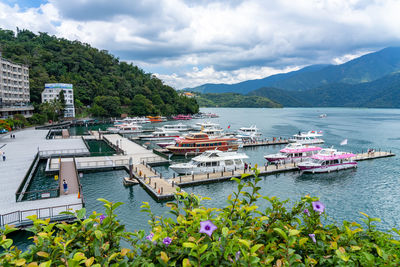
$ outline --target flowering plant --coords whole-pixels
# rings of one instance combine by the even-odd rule
[[[76,212],[77,220],[74,224],[58,223],[51,223],[31,217],[35,224],[32,228],[34,244],[29,250],[23,253],[12,245],[12,240],[5,236],[15,229],[7,227],[1,231],[0,245],[4,249],[0,254],[0,266],[28,264],[46,266],[54,265],[73,266],[83,265],[90,266],[260,266],[362,266],[397,265],[400,259],[400,230],[392,229],[396,236],[376,229],[374,223],[380,220],[362,213],[366,229],[357,223],[344,221],[341,226],[331,223],[323,203],[316,198],[305,196],[300,201],[290,204],[275,197],[261,196],[259,192],[257,170],[255,169],[255,180],[232,178],[238,185],[238,190],[227,197],[227,205],[222,208],[206,208],[200,204],[205,198],[178,190],[175,201],[168,203],[172,217],[159,217],[152,213],[148,203],[143,204],[142,211],[149,214],[150,233],[142,230],[132,233],[126,232],[115,216],[114,211],[121,203],[112,203],[102,199],[106,208],[106,216],[94,213],[84,220],[85,209]],[[122,248],[120,243],[122,239],[130,244],[130,248]],[[258,206],[263,202],[267,202],[267,208],[262,210]]]

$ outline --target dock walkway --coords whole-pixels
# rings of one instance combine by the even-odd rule
[[[79,186],[78,179],[79,179],[76,174],[76,169],[73,160],[66,161],[63,160],[61,163],[59,174],[60,195],[77,194],[78,194],[79,190]],[[65,180],[68,186],[67,189],[68,189],[66,194],[64,191],[63,186],[63,181]]]
[[[6,160],[0,162],[0,183],[2,187],[2,191],[0,195],[0,227],[7,223],[22,224],[27,216],[35,214],[42,218],[46,218],[46,216],[57,217],[61,211],[65,211],[68,209],[79,209],[83,206],[81,199],[77,199],[77,194],[63,195],[58,198],[52,198],[29,201],[16,202],[16,193],[20,185],[24,179],[38,151],[45,151],[71,149],[82,150],[87,149],[82,139],[45,139],[49,130],[41,130],[27,129],[15,133],[16,138],[11,139],[8,135],[0,137],[0,142],[1,152],[5,151],[6,156]]]

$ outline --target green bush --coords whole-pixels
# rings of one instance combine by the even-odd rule
[[[95,213],[84,219],[85,209],[76,212],[77,221],[73,224],[61,223],[51,223],[31,217],[35,225],[31,228],[34,244],[25,253],[12,246],[12,241],[5,236],[15,229],[7,226],[2,232],[0,244],[4,249],[0,256],[0,265],[5,266],[17,265],[66,266],[209,266],[393,266],[398,266],[400,253],[400,242],[390,234],[377,230],[373,223],[380,220],[362,213],[365,227],[357,223],[344,221],[340,227],[334,224],[322,225],[321,218],[329,219],[325,213],[323,204],[316,198],[306,196],[288,208],[288,201],[281,201],[275,197],[260,196],[257,176],[254,182],[231,178],[238,183],[238,190],[228,197],[227,206],[223,208],[207,208],[201,205],[202,197],[177,190],[175,201],[168,203],[173,218],[160,217],[153,214],[148,203],[144,203],[141,211],[149,213],[151,232],[146,234],[143,230],[134,233],[126,232],[124,226],[119,223],[114,212],[121,203],[111,203],[101,198],[106,208],[106,215]],[[261,211],[257,205],[265,200],[269,206]],[[121,245],[120,240],[125,240],[131,246],[125,249]],[[398,229],[393,229],[397,239],[400,233]]]

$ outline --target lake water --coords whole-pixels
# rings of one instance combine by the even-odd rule
[[[282,199],[298,200],[306,194],[319,197],[326,206],[326,211],[330,219],[339,223],[344,220],[356,221],[360,222],[360,210],[371,216],[381,218],[383,222],[377,225],[381,230],[388,230],[394,227],[399,228],[400,216],[400,167],[399,156],[359,162],[357,169],[342,171],[337,173],[317,174],[284,173],[277,175],[264,176],[259,184],[262,195],[276,196]],[[221,117],[208,120],[218,123],[225,129],[230,125],[230,132],[242,127],[256,125],[266,138],[279,137],[288,137],[300,131],[318,130],[324,133],[325,147],[334,146],[344,151],[359,152],[372,148],[395,152],[398,156],[400,152],[400,109],[394,109],[310,108],[259,109],[205,108],[200,111],[216,113]],[[104,210],[97,198],[104,198],[114,202],[119,201],[126,203],[118,208],[119,219],[126,225],[129,231],[141,229],[149,230],[147,214],[139,211],[143,201],[149,202],[155,214],[168,216],[168,209],[164,203],[158,203],[151,198],[141,186],[123,187],[122,180],[127,174],[124,170],[114,171],[85,173],[81,181],[88,212]],[[213,198],[203,203],[210,207],[223,207],[229,194],[236,190],[236,182],[227,181],[219,183],[184,188],[183,190]],[[265,161],[263,155],[276,152],[284,146],[271,146],[240,149],[249,156],[253,167],[255,163],[264,165]],[[193,124],[204,120],[192,120],[182,123]],[[348,144],[344,146],[339,145],[343,139],[348,139]],[[159,167],[165,174],[170,173],[167,167]],[[73,129],[78,133],[83,133],[85,129]],[[327,118],[318,118],[323,113],[327,114]],[[266,203],[260,202],[259,207],[265,207]]]
[[[260,184],[262,195],[277,196],[282,199],[298,200],[302,196],[308,194],[319,197],[325,205],[328,216],[334,221],[351,220],[361,221],[359,211],[365,212],[371,216],[382,218],[380,229],[389,229],[399,226],[400,218],[400,189],[399,176],[400,172],[399,157],[393,157],[360,162],[357,169],[325,174],[313,174],[287,173],[262,177]],[[245,126],[256,125],[265,137],[288,137],[300,131],[316,130],[324,132],[325,147],[333,146],[345,151],[360,152],[372,147],[400,154],[400,109],[362,109],[340,108],[308,109],[304,108],[262,109],[204,108],[202,112],[212,112],[218,114],[220,118],[208,119],[219,124],[226,130],[229,124],[232,131]],[[146,214],[140,212],[140,206],[143,201],[149,202],[154,212],[158,215],[168,215],[168,209],[164,203],[157,203],[139,185],[127,188],[122,185],[122,178],[127,175],[123,170],[107,172],[85,173],[82,182],[86,203],[86,208],[90,211],[103,211],[102,204],[95,199],[102,197],[112,201],[121,201],[126,203],[119,208],[119,217],[122,222],[127,225],[128,230],[148,229],[147,222],[148,218]],[[183,188],[184,190],[213,198],[203,204],[208,206],[223,207],[226,203],[226,196],[236,189],[236,183],[228,181],[220,183]],[[252,164],[265,164],[264,154],[277,152],[282,146],[271,146],[267,147],[248,148],[240,150],[249,156]],[[340,146],[340,142],[348,138],[348,145]],[[192,120],[184,123],[193,124],[202,120]],[[327,118],[318,118],[321,113],[327,114]],[[262,208],[266,203],[258,203]],[[164,166],[164,173],[169,172]]]

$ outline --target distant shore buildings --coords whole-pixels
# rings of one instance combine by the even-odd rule
[[[30,103],[29,76],[29,70],[28,66],[14,63],[2,57],[1,52],[0,53],[0,118],[7,118],[12,117],[16,114],[21,114],[26,117],[31,117],[33,113],[34,107]]]
[[[67,118],[71,118],[75,117],[74,97],[73,94],[73,85],[71,84],[59,83],[45,83],[45,88],[41,94],[42,98],[42,103],[49,102],[55,99],[58,99],[59,95],[62,89],[64,91],[64,95],[65,101],[66,106],[64,112],[64,117]]]

